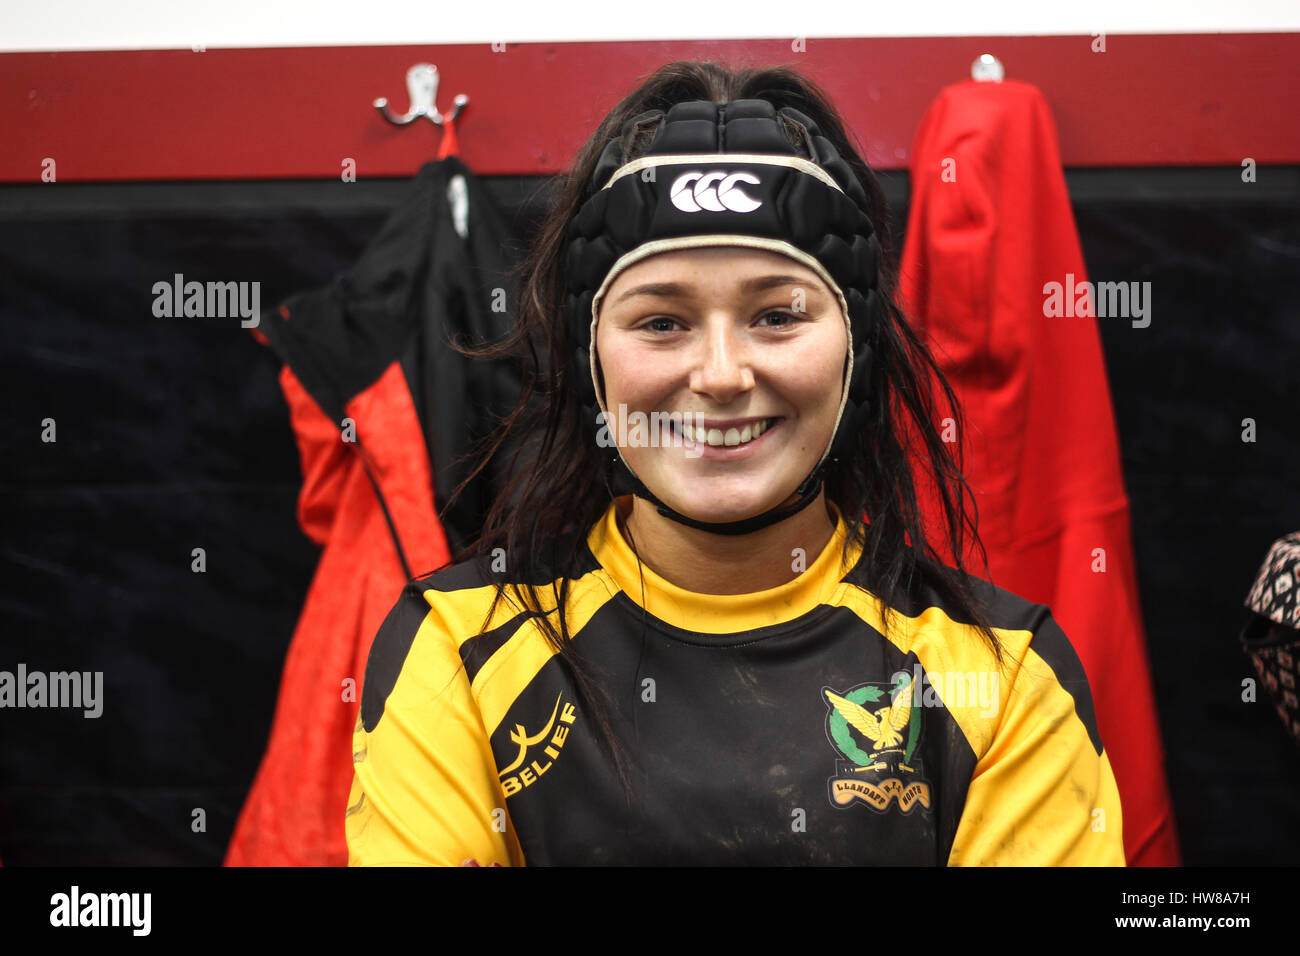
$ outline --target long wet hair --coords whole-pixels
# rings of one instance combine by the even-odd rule
[[[691,100],[766,99],[776,107],[793,106],[813,119],[862,184],[881,247],[877,274],[882,319],[868,336],[874,356],[869,415],[851,454],[826,475],[825,490],[847,524],[844,561],[855,544],[863,549],[852,578],[880,600],[886,638],[892,616],[925,581],[940,595],[951,618],[973,625],[1002,665],[1003,651],[963,564],[968,532],[988,564],[966,501],[975,506],[960,465],[939,433],[931,380],[941,389],[960,435],[965,433],[959,402],[925,344],[918,338],[894,299],[898,281],[888,203],[875,175],[849,140],[842,120],[822,89],[790,67],[730,68],[713,62],[675,61],[657,69],[610,111],[564,173],[549,182],[552,195],[538,234],[518,268],[520,295],[516,325],[510,337],[484,348],[457,347],[468,357],[516,361],[523,378],[518,403],[473,454],[478,463],[453,493],[449,505],[504,446],[514,450],[505,472],[511,477],[490,508],[478,538],[452,556],[452,563],[474,561],[497,589],[483,629],[506,593],[539,624],[595,721],[626,793],[625,753],[607,716],[613,703],[608,684],[572,642],[565,613],[542,613],[542,590],[561,611],[584,553],[587,532],[604,514],[615,496],[607,463],[596,443],[597,422],[583,420],[575,381],[591,372],[574,361],[576,347],[564,317],[566,229],[577,214],[603,148],[638,114]],[[948,566],[924,534],[913,467],[929,481],[943,510],[943,532],[956,566]],[[508,575],[492,572],[493,553],[507,556]],[[649,143],[633,142],[631,160]]]

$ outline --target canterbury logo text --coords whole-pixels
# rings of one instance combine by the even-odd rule
[[[675,207],[684,212],[692,213],[703,210],[748,213],[760,207],[762,203],[747,195],[738,187],[738,183],[760,184],[758,177],[748,172],[727,173],[718,171],[706,172],[695,170],[681,174],[673,183],[670,192],[671,199]]]

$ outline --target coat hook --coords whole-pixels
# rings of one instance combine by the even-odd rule
[[[1005,74],[1003,65],[995,56],[986,53],[980,55],[973,63],[971,69],[972,80],[986,82],[1002,82]]]
[[[439,112],[436,106],[436,98],[440,75],[435,65],[427,63],[420,63],[411,67],[407,72],[406,80],[410,105],[408,112],[402,116],[395,114],[388,106],[388,99],[381,97],[374,100],[373,104],[387,121],[395,125],[407,125],[419,117],[426,116],[436,125],[442,126],[445,119],[456,121],[468,102],[468,96],[462,93],[455,96],[449,117]]]

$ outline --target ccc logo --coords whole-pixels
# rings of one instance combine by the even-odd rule
[[[671,202],[681,211],[691,213],[703,210],[748,213],[760,207],[762,203],[745,194],[737,184],[742,182],[757,185],[761,182],[755,175],[747,172],[726,173],[717,171],[706,173],[698,170],[684,173],[673,182],[670,192]]]

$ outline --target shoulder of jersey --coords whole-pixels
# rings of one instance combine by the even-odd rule
[[[450,565],[411,580],[407,587],[419,592],[434,591],[447,593],[496,586],[499,582],[540,587],[550,585],[560,577],[560,569],[567,563],[558,552],[553,550],[537,556],[531,576],[526,579],[517,562],[511,561],[509,555],[503,553],[496,560],[492,557],[473,559]],[[600,567],[583,538],[572,558],[572,569],[567,577],[574,580]]]
[[[507,555],[500,572],[494,571],[492,560],[469,560],[450,565],[409,580],[375,637],[368,655],[360,716],[367,731],[373,730],[382,716],[386,700],[395,685],[422,624],[437,605],[437,613],[450,623],[463,665],[472,680],[489,656],[509,639],[528,615],[522,614],[493,631],[478,636],[477,631],[494,598],[498,582],[546,587],[558,579],[554,569],[562,565],[554,553],[542,556],[528,581],[513,571]],[[582,539],[574,556],[570,579],[578,578],[600,567]],[[445,603],[439,606],[440,594]]]
[[[996,630],[1037,634],[1051,615],[1050,607],[1035,602],[966,571],[960,571],[950,565],[945,565],[949,573],[962,579],[982,604],[989,623]],[[947,597],[932,573],[918,573],[896,602],[897,610],[909,617],[917,617],[930,608],[937,608],[956,624],[971,625],[974,621],[958,610],[951,599]],[[844,577],[844,581],[871,590],[861,583],[863,565],[860,563]]]
[[[1059,684],[1074,697],[1077,714],[1086,728],[1095,751],[1101,754],[1102,746],[1088,678],[1076,648],[1077,636],[1074,642],[1063,631],[1048,605],[1034,602],[968,572],[963,572],[964,578],[984,608],[990,626],[999,634],[1000,640],[1013,659],[1019,660],[1029,649],[1048,666]],[[917,617],[929,608],[937,607],[956,624],[969,625],[974,623],[957,612],[950,601],[945,599],[931,576],[919,575],[898,605],[898,610],[910,617]],[[844,579],[853,583],[855,569]]]

